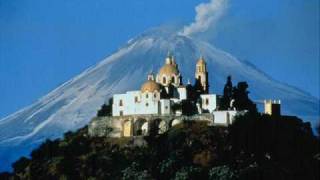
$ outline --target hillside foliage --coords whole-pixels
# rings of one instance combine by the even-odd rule
[[[10,173],[2,173],[0,179],[126,179],[130,180],[159,179],[172,179],[176,180],[193,179],[218,179],[222,180],[237,179],[319,179],[319,141],[313,134],[309,125],[294,117],[275,117],[253,113],[247,113],[246,115],[238,116],[234,124],[228,127],[212,127],[203,122],[187,122],[173,126],[166,134],[144,137],[128,138],[88,137],[86,127],[76,132],[69,132],[65,134],[63,139],[48,140],[37,149],[32,152],[30,158],[23,157],[13,164],[14,171]]]

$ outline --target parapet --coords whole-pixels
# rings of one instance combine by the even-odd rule
[[[264,100],[264,104],[265,114],[280,116],[281,114],[281,100]]]

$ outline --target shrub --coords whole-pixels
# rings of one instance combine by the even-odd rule
[[[130,166],[122,171],[123,173],[122,179],[125,180],[145,180],[152,179],[150,175],[147,170],[139,170],[139,165],[137,163],[133,162]]]
[[[230,168],[229,166],[225,165],[221,166],[219,166],[212,168],[209,172],[209,179],[212,180],[228,180],[235,179],[237,177],[237,173]]]
[[[188,167],[184,167],[180,169],[180,170],[176,172],[174,180],[181,180],[198,179],[202,179],[200,178],[201,174],[201,168],[198,168],[190,166]]]

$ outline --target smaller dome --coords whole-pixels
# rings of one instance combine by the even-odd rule
[[[147,92],[161,91],[159,90],[161,89],[159,84],[152,80],[147,80],[147,82],[146,82],[142,85],[141,90],[142,93]]]
[[[177,69],[174,65],[170,64],[166,64],[160,69],[159,73],[160,77],[162,75],[169,75],[167,76],[174,75],[172,74],[178,75],[179,73]]]

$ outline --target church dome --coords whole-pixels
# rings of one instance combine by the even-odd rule
[[[147,80],[147,82],[146,82],[142,85],[141,90],[142,93],[146,92],[150,92],[159,91],[160,93],[160,89],[161,89],[159,84],[152,80]]]
[[[179,74],[178,70],[176,66],[172,64],[166,64],[160,69],[159,74],[160,76],[165,75],[170,76],[174,74],[177,75]]]

